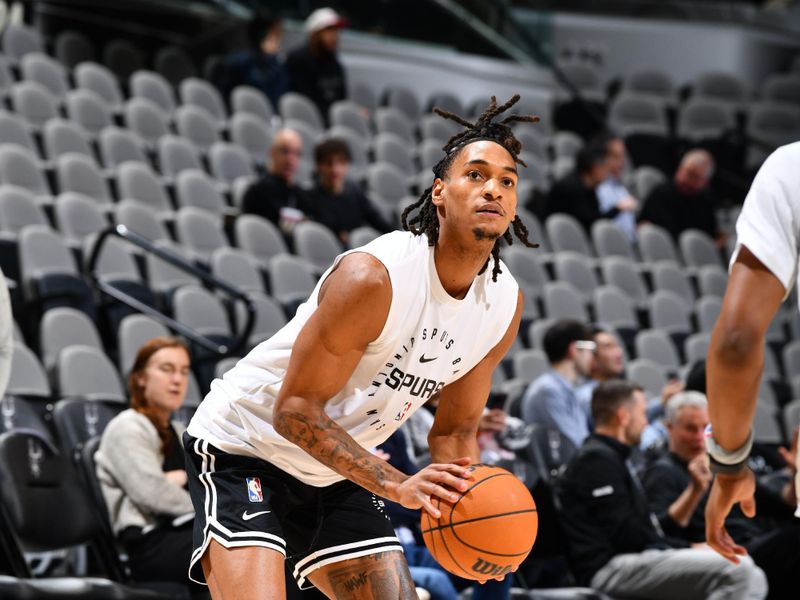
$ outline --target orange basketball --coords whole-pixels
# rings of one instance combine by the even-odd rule
[[[449,572],[466,579],[483,580],[503,576],[519,565],[531,551],[537,534],[538,518],[535,502],[523,482],[502,467],[477,464],[469,467],[472,472],[469,488],[454,504],[434,497],[434,505],[442,512],[438,521],[423,510],[421,524],[424,542],[438,563]]]

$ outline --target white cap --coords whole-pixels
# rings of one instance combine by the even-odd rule
[[[332,27],[340,27],[344,26],[346,22],[336,11],[328,7],[320,8],[312,12],[306,20],[304,26],[305,32],[310,35],[327,28]]]

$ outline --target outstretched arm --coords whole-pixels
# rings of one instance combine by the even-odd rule
[[[455,382],[443,388],[433,425],[428,438],[432,458],[434,462],[448,462],[456,458],[468,456],[475,462],[480,462],[480,452],[477,442],[477,429],[491,389],[492,374],[513,343],[518,331],[523,305],[523,298],[520,290],[515,314],[502,339],[471,371]]]
[[[430,466],[410,478],[359,445],[344,429],[327,416],[324,410],[326,402],[342,389],[356,367],[369,343],[377,338],[385,325],[392,299],[391,283],[382,263],[366,253],[354,253],[344,258],[324,283],[320,291],[318,307],[302,329],[294,345],[284,381],[274,406],[273,419],[275,431],[339,474],[374,493],[392,500],[408,508],[424,508],[438,516],[430,501],[431,495],[453,500],[454,494],[443,485],[458,489],[465,487],[462,478],[468,475],[462,467],[469,463]]]
[[[783,299],[786,290],[780,280],[759,261],[746,246],[742,246],[731,270],[720,316],[714,329],[708,354],[707,383],[710,419],[715,441],[726,451],[734,451],[746,443],[753,420],[764,359],[765,334]],[[744,553],[744,549],[736,544],[725,531],[724,521],[734,504],[739,503],[745,515],[754,516],[755,510],[753,495],[755,486],[752,472],[746,469],[737,475],[718,474],[715,478],[706,508],[706,532],[709,545],[730,560],[737,562],[736,555]]]

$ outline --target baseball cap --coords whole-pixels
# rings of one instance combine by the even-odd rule
[[[306,20],[304,26],[304,30],[309,35],[330,27],[343,27],[347,21],[331,8],[326,7],[317,9],[310,14]]]

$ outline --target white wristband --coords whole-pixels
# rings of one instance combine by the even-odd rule
[[[751,429],[747,439],[743,445],[734,451],[727,451],[717,444],[713,436],[711,425],[706,426],[705,435],[705,442],[707,453],[719,463],[726,465],[734,465],[745,462],[748,458],[752,449],[753,441],[753,433]]]

